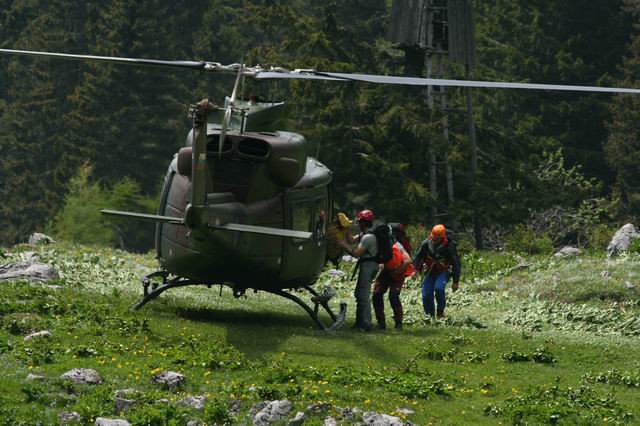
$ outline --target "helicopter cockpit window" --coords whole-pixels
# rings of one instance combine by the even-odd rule
[[[325,236],[326,225],[327,211],[327,204],[325,196],[320,198],[316,198],[314,203],[315,211],[315,216],[314,235],[316,239],[324,238]]]
[[[294,230],[312,232],[310,218],[311,220],[311,205],[309,201],[303,201],[301,202],[296,202],[292,204],[292,225]],[[301,239],[292,238],[292,243],[299,243],[304,242],[307,240]]]

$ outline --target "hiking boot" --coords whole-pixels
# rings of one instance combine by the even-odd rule
[[[395,331],[396,330],[400,330],[399,331],[403,329],[403,325],[402,322],[396,322],[394,326]]]
[[[387,329],[386,324],[387,323],[378,323],[377,325],[377,329],[380,330],[385,330]]]
[[[437,310],[436,314],[436,318],[439,320],[441,320],[445,318],[444,310]]]

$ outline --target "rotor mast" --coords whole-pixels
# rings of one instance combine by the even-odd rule
[[[191,204],[195,206],[202,206],[206,204],[206,188],[207,162],[207,118],[209,113],[218,107],[207,99],[203,99],[192,108],[193,123],[192,164],[192,178],[191,187],[192,189]]]

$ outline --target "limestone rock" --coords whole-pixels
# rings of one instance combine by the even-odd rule
[[[630,223],[626,224],[616,232],[609,244],[607,248],[607,253],[609,257],[611,257],[628,250],[633,240],[640,238],[640,234],[634,225]]]
[[[203,410],[205,405],[206,398],[203,396],[190,396],[180,400],[176,402],[176,404],[190,407],[197,410]]]
[[[62,412],[57,414],[58,420],[60,424],[64,424],[74,422],[79,422],[81,421],[81,417],[79,413],[75,412]]]
[[[112,419],[100,417],[97,417],[94,424],[96,426],[130,426],[130,424],[127,420],[119,419]]]
[[[412,410],[407,408],[399,408],[395,410],[396,413],[407,416],[415,414],[416,413]]]
[[[340,270],[336,269],[331,269],[327,271],[328,275],[329,275],[335,278],[341,278],[346,276],[346,273]]]
[[[40,233],[33,233],[29,238],[29,245],[46,244],[51,244],[56,242],[50,237],[44,234]]]
[[[308,406],[307,407],[305,411],[308,413],[318,413],[325,412],[331,409],[332,405],[329,403],[315,403]]]
[[[53,279],[58,279],[59,275],[57,270],[51,266],[46,264],[28,262],[24,262],[4,265],[0,266],[0,280],[16,279],[23,278],[35,280],[46,281]]]
[[[151,382],[162,385],[167,388],[172,389],[184,385],[186,380],[185,376],[179,373],[170,371],[166,371],[158,373],[151,378]]]
[[[338,410],[340,411],[340,418],[346,420],[354,420],[362,414],[362,412],[359,408],[355,407],[352,408],[349,407]]]
[[[25,381],[43,381],[46,379],[45,376],[29,373],[25,379]]]
[[[28,251],[20,254],[20,257],[23,261],[32,263],[33,262],[37,259],[37,254],[33,252],[29,251]]]
[[[36,339],[44,338],[48,338],[52,337],[52,335],[49,331],[45,330],[41,331],[33,332],[24,337],[24,341],[30,341]]]
[[[264,402],[259,402],[254,404],[250,409],[249,411],[249,415],[253,418],[261,411],[271,402],[269,401],[262,401]]]
[[[116,397],[115,400],[115,404],[116,412],[120,413],[121,412],[126,412],[132,407],[136,404],[136,400],[131,399],[127,399]]]
[[[556,259],[557,258],[574,257],[578,256],[582,253],[580,249],[575,247],[567,246],[565,247],[564,247],[555,254]]]
[[[288,426],[299,426],[303,425],[305,420],[306,420],[306,414],[303,412],[297,412],[297,413],[293,419],[289,420],[288,424],[290,425]]]
[[[397,417],[384,414],[380,414],[373,412],[365,412],[363,415],[363,421],[365,425],[378,426],[403,426],[403,422]]]
[[[279,421],[287,416],[291,409],[291,402],[287,400],[277,400],[270,402],[259,412],[255,415],[253,422],[253,426],[265,426]]]
[[[237,399],[233,399],[228,402],[228,406],[229,414],[232,416],[236,416],[241,413],[240,412],[242,403],[242,400]],[[264,407],[262,407],[254,413],[252,414],[254,415]]]
[[[63,380],[69,380],[77,384],[100,384],[103,382],[98,372],[92,369],[80,368],[75,368],[61,375],[60,378]]]
[[[115,398],[130,399],[137,397],[143,396],[142,392],[132,388],[127,388],[123,389],[115,390],[114,395]]]
[[[333,417],[329,416],[326,416],[324,420],[324,426],[337,426],[337,422],[336,421]]]

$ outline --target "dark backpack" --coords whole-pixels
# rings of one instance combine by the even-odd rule
[[[388,225],[391,227],[393,236],[396,242],[399,242],[403,247],[407,253],[411,256],[412,252],[411,242],[406,234],[404,226],[400,223],[389,223]]]
[[[381,263],[385,263],[392,259],[393,253],[392,245],[393,245],[392,239],[391,230],[390,226],[386,224],[381,224],[377,226],[372,230],[367,233],[373,233],[376,238],[377,244],[377,254],[373,258],[373,260],[380,264]]]
[[[391,228],[385,224],[380,224],[372,230],[366,232],[366,234],[372,234],[376,237],[377,247],[377,254],[372,257],[360,257],[352,271],[351,279],[353,280],[357,273],[362,263],[368,261],[374,261],[379,264],[388,262],[393,257],[392,241]]]

